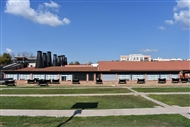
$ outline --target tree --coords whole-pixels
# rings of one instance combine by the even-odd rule
[[[2,53],[4,54],[0,56],[0,64],[5,65],[12,63],[11,62],[12,57],[11,56],[9,53]]]
[[[74,65],[75,64],[76,65],[80,65],[79,61],[75,61]]]
[[[72,62],[72,61],[68,64],[71,65],[80,65],[79,61]]]
[[[36,58],[36,57],[32,52],[28,52],[24,51],[25,52],[18,52],[17,55],[19,57],[23,57],[32,58]]]
[[[88,65],[94,64],[90,61],[85,64]]]
[[[74,63],[72,61],[68,64],[70,65],[74,65]]]

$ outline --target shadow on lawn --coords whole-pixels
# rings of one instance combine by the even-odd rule
[[[83,113],[82,112],[82,110],[87,109],[97,108],[98,104],[98,102],[78,102],[72,106],[71,109],[82,109],[80,110],[76,110],[70,118],[64,122],[63,122],[56,126],[59,127],[60,127],[70,121],[75,115]]]

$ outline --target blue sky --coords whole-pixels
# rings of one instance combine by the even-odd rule
[[[65,1],[57,0],[52,1],[48,0],[1,0],[1,34],[0,39],[1,45],[1,53],[6,52],[14,52],[15,54],[26,51],[33,52],[36,56],[36,51],[40,50],[44,52],[50,51],[54,54],[62,55],[63,54],[67,56],[69,62],[72,61],[79,61],[80,63],[84,63],[91,61],[94,63],[104,60],[119,60],[120,55],[137,54],[148,54],[155,58],[159,57],[166,58],[181,58],[183,59],[190,58],[189,47],[190,14],[189,10],[190,2],[187,0],[166,0],[150,1],[140,0],[136,1],[128,0],[117,1],[109,0],[100,1],[94,0],[74,0],[76,1],[69,0]]]

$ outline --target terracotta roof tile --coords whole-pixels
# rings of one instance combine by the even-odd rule
[[[20,72],[28,72],[26,71],[31,72],[37,72],[41,71],[46,72],[54,72],[52,71],[59,72],[86,72],[93,71],[97,71],[97,67],[53,67],[39,68],[30,67],[28,68],[24,68],[16,70],[5,70],[5,72],[13,71]]]
[[[144,62],[127,61],[103,61],[99,62],[98,70],[101,71],[133,71],[177,71],[186,70],[190,70],[190,61],[156,61],[148,62],[142,61]]]

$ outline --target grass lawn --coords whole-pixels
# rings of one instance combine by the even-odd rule
[[[169,105],[173,105],[186,106],[190,106],[190,95],[189,94],[187,95],[149,95],[150,97],[162,102],[168,104]]]
[[[190,120],[182,116],[178,115],[144,115],[146,116],[140,115],[142,116],[117,116],[97,117],[74,117],[69,121],[69,117],[60,117],[54,118],[56,117],[39,117],[13,116],[0,116],[0,124],[4,127],[54,127],[104,127],[151,127],[179,127],[189,127],[190,125]]]
[[[134,90],[140,92],[190,92],[190,87],[181,87],[177,88],[178,87],[174,88],[131,88]]]
[[[152,102],[147,100],[144,98],[140,96],[127,95],[119,95],[115,96],[84,96],[70,97],[72,96],[66,97],[1,97],[0,101],[1,109],[57,109],[61,110],[66,109],[70,109],[77,103],[78,103],[76,107],[72,109],[80,109],[84,108],[87,109],[92,107],[94,109],[113,109],[132,108],[146,108],[155,106],[159,106],[158,105]]]
[[[132,92],[126,88],[91,88],[75,89],[57,89],[59,88],[51,89],[24,89],[20,88],[22,89],[4,89],[0,90],[0,93],[3,94],[86,94],[103,93],[127,93]]]

